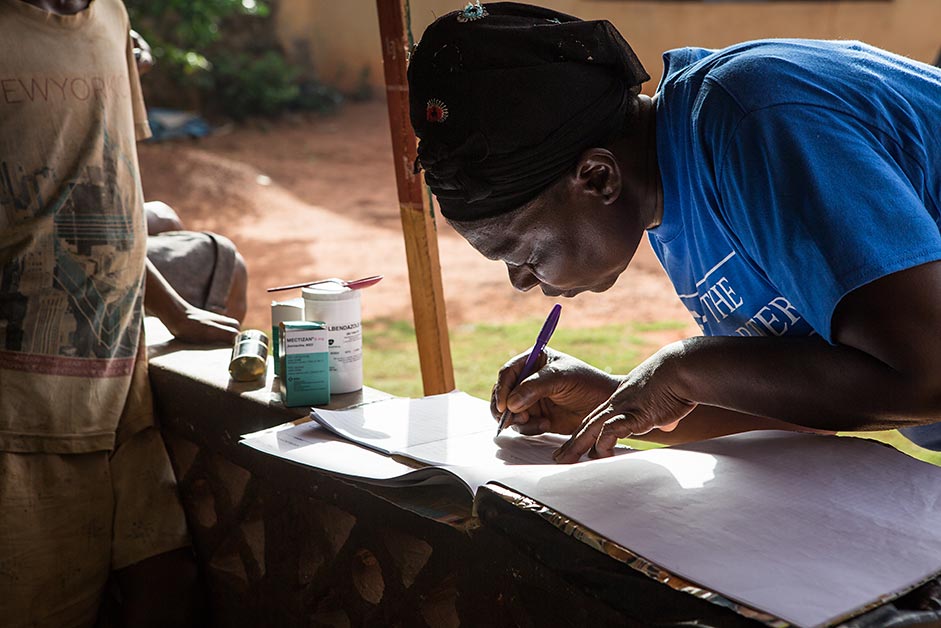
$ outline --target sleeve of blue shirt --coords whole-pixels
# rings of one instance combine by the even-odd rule
[[[847,113],[816,105],[779,104],[740,114],[736,124],[717,124],[715,136],[703,138],[713,149],[719,217],[743,249],[825,340],[832,342],[831,319],[836,306],[846,294],[883,276],[941,258],[941,232],[921,197],[919,177],[926,177],[916,146],[904,146],[888,134],[875,129]]]

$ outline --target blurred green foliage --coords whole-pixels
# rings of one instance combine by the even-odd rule
[[[225,18],[236,16],[248,16],[267,17],[270,11],[266,4],[260,4],[253,0],[125,0],[133,29],[139,32],[150,42],[156,61],[175,65],[184,73],[191,74],[210,69],[212,65],[203,53],[220,38],[220,26]]]
[[[255,114],[274,115],[298,100],[300,89],[296,81],[300,73],[285,62],[281,56],[274,52],[269,51],[258,56],[242,53],[221,57],[215,62],[212,73],[217,94],[225,104],[227,112],[237,118]]]
[[[259,0],[125,0],[132,26],[150,43],[156,66],[143,82],[149,104],[200,110],[204,114],[220,114],[239,119],[256,115],[276,115],[287,110],[331,111],[343,101],[339,93],[304,75],[301,69],[287,61],[279,50],[270,16],[271,6]]]

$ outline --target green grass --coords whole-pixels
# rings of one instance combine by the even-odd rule
[[[450,331],[451,348],[457,388],[475,396],[488,398],[500,367],[513,356],[529,349],[543,321],[534,319],[502,325],[462,325]],[[611,373],[625,373],[661,346],[655,335],[660,331],[684,328],[685,323],[668,321],[654,324],[609,325],[584,329],[558,329],[552,339],[551,347],[575,356]],[[413,325],[405,321],[378,319],[364,323],[364,379],[370,386],[401,396],[421,396],[422,390],[419,365]]]
[[[513,356],[529,349],[542,321],[534,319],[502,325],[464,325],[451,330],[450,339],[457,388],[475,396],[488,399],[499,368]],[[582,329],[558,328],[550,345],[611,373],[626,373],[661,346],[657,333],[684,328],[685,322],[663,321],[653,323],[613,325]],[[364,323],[364,377],[369,386],[400,396],[418,397],[423,394],[414,328],[410,322],[390,319],[375,319]],[[941,452],[933,452],[917,447],[896,431],[851,434],[855,436],[881,441],[924,461],[941,466]],[[631,440],[626,442],[639,449],[657,447],[649,442]]]
[[[920,447],[911,442],[898,432],[894,430],[890,431],[849,433],[842,433],[839,435],[846,436],[857,437],[879,441],[887,444],[913,457],[923,461],[928,462],[937,466],[941,466],[941,452],[931,451]]]

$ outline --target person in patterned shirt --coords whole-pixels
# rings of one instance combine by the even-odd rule
[[[94,626],[108,578],[113,574],[121,593],[124,624],[136,626],[184,626],[198,622],[199,595],[195,567],[170,462],[154,420],[142,331],[143,303],[181,340],[230,343],[239,326],[236,320],[191,306],[146,261],[146,226],[135,142],[149,135],[125,9],[119,0],[0,0],[0,419],[0,615],[5,626]]]

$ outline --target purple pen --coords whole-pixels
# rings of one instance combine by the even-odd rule
[[[514,385],[514,388],[518,387],[523,380],[532,374],[535,365],[540,355],[546,347],[557,325],[561,311],[561,304],[555,304],[548,315],[546,320]],[[499,435],[505,427],[510,414],[508,406],[501,416],[498,425],[497,435]]]

